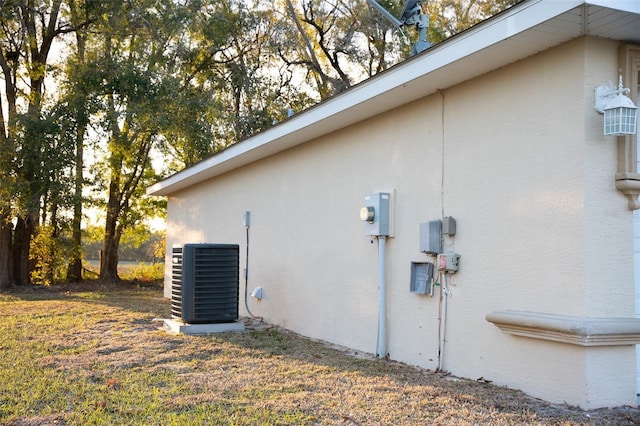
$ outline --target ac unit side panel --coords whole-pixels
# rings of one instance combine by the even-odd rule
[[[172,249],[172,266],[171,289],[171,317],[178,319],[182,319],[182,291],[183,269],[183,250],[182,246],[174,246]]]

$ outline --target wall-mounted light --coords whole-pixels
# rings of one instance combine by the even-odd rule
[[[604,134],[618,136],[631,135],[636,134],[637,124],[637,113],[638,107],[624,94],[631,91],[627,88],[623,88],[622,81],[622,77],[620,75],[618,89],[614,89],[609,86],[597,86],[595,92],[595,108],[598,113],[604,114]]]

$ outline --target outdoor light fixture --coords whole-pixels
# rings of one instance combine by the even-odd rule
[[[618,89],[613,89],[608,86],[598,86],[595,91],[595,108],[598,113],[604,114],[604,134],[618,136],[631,135],[636,134],[637,124],[637,113],[638,107],[634,105],[631,99],[623,94],[631,92],[629,88],[623,88],[622,81],[622,76],[620,75],[619,80]]]

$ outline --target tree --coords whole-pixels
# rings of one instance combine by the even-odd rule
[[[42,137],[44,122],[42,114],[46,102],[45,77],[50,70],[49,57],[54,40],[62,34],[73,31],[72,27],[61,18],[62,0],[18,0],[10,2],[3,2],[0,6],[1,27],[2,37],[0,43],[0,67],[5,86],[3,103],[7,106],[7,117],[0,113],[1,128],[0,141],[2,153],[0,164],[5,193],[0,206],[0,289],[13,283],[22,284],[29,283],[31,266],[29,258],[30,242],[39,224],[41,205],[47,191],[47,180],[54,167],[47,155],[47,138]]]
[[[93,68],[99,70],[101,88],[96,96],[103,112],[97,125],[108,140],[105,161],[99,174],[107,191],[105,231],[101,279],[117,279],[118,248],[124,231],[141,222],[143,207],[142,189],[153,177],[149,156],[156,149],[173,156],[176,162],[167,162],[172,168],[185,166],[271,125],[274,120],[282,119],[286,108],[294,103],[302,108],[312,104],[312,97],[291,85],[296,75],[302,68],[315,84],[315,91],[322,98],[343,90],[359,79],[378,72],[400,57],[390,53],[394,43],[389,26],[373,18],[375,11],[338,0],[330,4],[314,0],[304,0],[297,11],[290,0],[286,1],[287,13],[276,20],[276,11],[266,3],[255,0],[252,4],[238,0],[175,2],[138,0],[133,2],[104,3],[103,20],[98,23],[97,37],[92,42],[97,54]],[[364,9],[369,20],[376,23],[375,29],[360,28]],[[361,67],[355,77],[350,75],[355,66]],[[408,50],[408,43],[402,42],[396,45]],[[293,33],[301,36],[296,43]]]
[[[274,18],[274,12],[259,1],[250,2],[236,0],[210,1],[202,2],[200,9],[188,27],[187,35],[178,48],[179,53],[174,62],[176,75],[182,75],[180,84],[184,91],[194,91],[201,94],[200,99],[190,96],[189,100],[202,99],[199,117],[204,117],[210,125],[209,153],[224,149],[230,144],[270,127],[274,122],[285,118],[287,109],[293,107],[301,109],[310,105],[312,101],[309,97],[301,96],[291,83],[292,75],[282,64],[272,47],[272,41],[280,29]]]
[[[72,238],[71,258],[67,267],[67,280],[71,282],[80,281],[82,277],[82,233],[81,229],[83,209],[84,167],[84,156],[85,138],[89,121],[90,108],[87,81],[94,82],[87,67],[85,54],[88,36],[87,29],[83,24],[91,22],[96,19],[92,14],[92,9],[89,3],[82,0],[68,0],[71,23],[77,29],[75,33],[75,54],[67,60],[66,105],[66,110],[75,150],[73,181],[73,195],[72,202],[73,214],[71,226]]]
[[[301,110],[391,66],[407,56],[412,44],[362,0],[88,0],[13,0],[0,3],[0,77],[4,83],[0,127],[0,288],[32,281],[51,282],[59,277],[60,264],[54,253],[69,252],[67,280],[79,280],[82,274],[81,224],[86,203],[87,178],[93,174],[93,189],[101,193],[98,203],[105,211],[102,279],[117,279],[118,248],[125,231],[138,228],[146,216],[163,209],[163,201],[148,199],[143,189],[158,178],[151,164],[154,157],[163,156],[162,175],[169,174],[287,118],[287,109]],[[434,0],[421,6],[431,19],[430,42],[437,42],[516,2],[512,0]],[[59,69],[49,62],[53,45],[62,38],[72,47]],[[85,150],[88,145],[101,153],[92,173],[85,173]],[[404,1],[380,0],[397,17]],[[55,99],[47,90],[46,78],[51,78],[60,95]]]
[[[33,123],[28,123],[23,126],[29,129],[32,138],[39,138],[40,144],[41,157],[46,158],[46,167],[37,170],[35,174],[41,192],[40,199],[38,226],[29,242],[29,278],[32,283],[38,282],[50,284],[59,280],[61,276],[59,265],[63,264],[69,259],[66,255],[68,242],[65,236],[68,232],[68,220],[61,212],[66,211],[71,206],[71,198],[69,190],[72,183],[73,154],[74,150],[73,140],[67,132],[60,114],[61,108],[54,108],[46,113],[42,113],[40,119]]]
[[[423,6],[423,10],[430,18],[429,37],[432,43],[437,43],[442,41],[516,4],[523,0],[432,0]]]
[[[135,225],[142,219],[150,201],[144,197],[144,189],[157,178],[151,165],[151,151],[160,144],[165,136],[163,132],[176,131],[175,117],[171,117],[163,107],[172,105],[174,100],[182,97],[175,90],[179,85],[174,76],[169,72],[172,68],[171,58],[166,55],[172,52],[174,42],[182,37],[185,30],[181,5],[170,1],[161,2],[141,0],[133,2],[113,2],[105,4],[106,12],[96,28],[98,36],[92,40],[96,56],[93,67],[100,76],[100,87],[92,96],[100,105],[101,114],[96,114],[96,126],[100,128],[106,139],[106,159],[100,165],[106,191],[104,239],[100,278],[104,280],[117,280],[118,249],[124,230]]]
[[[317,0],[302,0],[298,2],[291,0],[282,0],[280,8],[284,11],[279,22],[282,29],[275,39],[275,44],[281,59],[291,70],[302,71],[307,77],[306,81],[321,99],[325,99],[350,87],[354,84],[387,68],[400,60],[412,47],[406,38],[394,37],[394,29],[390,23],[363,0],[352,1],[338,0],[329,1]],[[381,4],[393,13],[397,7],[394,2],[383,0]]]

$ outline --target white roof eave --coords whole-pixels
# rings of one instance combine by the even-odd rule
[[[147,194],[161,196],[170,194],[206,180],[327,134],[462,82],[486,73],[582,35],[589,34],[588,24],[582,17],[585,13],[581,8],[593,5],[636,15],[637,25],[629,28],[640,27],[640,2],[624,0],[531,0],[522,3],[472,28],[441,43],[414,57],[274,126],[147,188]],[[640,30],[634,35],[640,40]]]

